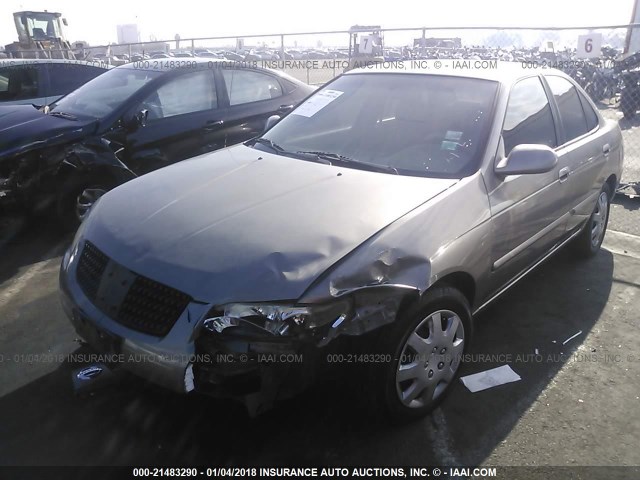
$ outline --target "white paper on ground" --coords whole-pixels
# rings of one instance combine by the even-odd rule
[[[473,393],[504,384],[518,381],[522,379],[517,373],[513,371],[509,365],[505,365],[482,372],[462,377],[461,380],[468,389]]]

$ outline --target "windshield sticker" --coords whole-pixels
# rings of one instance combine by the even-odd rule
[[[320,92],[310,98],[296,109],[291,115],[298,115],[306,117],[310,117],[314,115],[323,108],[332,102],[345,92],[329,89]]]
[[[455,151],[457,147],[457,142],[453,141],[448,141],[444,140],[446,141],[442,141],[441,146],[441,150],[450,150]]]
[[[445,140],[458,141],[461,139],[462,135],[463,132],[459,131],[447,131],[445,136]]]

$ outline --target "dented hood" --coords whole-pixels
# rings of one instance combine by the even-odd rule
[[[52,146],[81,138],[94,130],[97,123],[96,119],[84,117],[73,120],[45,114],[37,109],[32,105],[16,105],[14,106],[0,106],[0,159],[22,153],[43,146]]]
[[[368,238],[414,208],[453,185],[457,180],[419,178],[372,172],[327,165],[270,154],[241,145],[191,159],[131,181],[106,194],[95,207],[83,226],[83,236],[117,262],[138,273],[183,291],[199,301],[220,304],[233,301],[291,300],[299,298],[315,279],[337,261],[355,249]]]

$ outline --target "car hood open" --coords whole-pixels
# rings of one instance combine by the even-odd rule
[[[297,300],[320,274],[367,239],[406,213],[453,185],[458,180],[409,177],[327,165],[270,154],[242,145],[190,159],[131,181],[106,194],[96,205],[83,226],[83,236],[114,260],[135,272],[180,290],[203,302],[221,304],[233,301]]]
[[[71,120],[46,114],[38,110],[32,105],[15,105],[13,106],[0,106],[0,160],[44,146],[51,146],[75,140],[81,138],[94,130],[98,120],[85,117]]]

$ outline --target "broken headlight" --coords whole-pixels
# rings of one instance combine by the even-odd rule
[[[327,325],[346,319],[351,309],[350,302],[343,300],[326,304],[292,306],[275,304],[230,304],[212,309],[207,316],[204,322],[204,328],[212,332],[221,333],[228,328],[243,327],[256,331],[277,336],[285,336],[305,331],[312,332]]]

